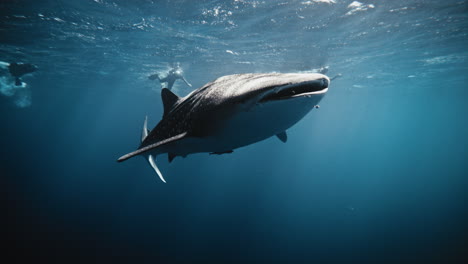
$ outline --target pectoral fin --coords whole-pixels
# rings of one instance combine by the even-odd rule
[[[168,160],[170,164],[176,156],[176,155],[172,153],[168,153]]]
[[[282,131],[284,132],[279,133],[276,135],[282,142],[286,143],[287,141],[287,136],[286,131]]]

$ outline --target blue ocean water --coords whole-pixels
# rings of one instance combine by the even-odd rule
[[[33,1],[10,0],[0,2],[0,61],[34,63],[40,70],[21,79],[28,85],[26,104],[20,104],[8,94],[0,94],[0,167],[5,203],[3,233],[11,256],[18,260],[57,261],[152,263],[467,263],[468,196],[468,103],[468,2],[459,0],[357,1],[344,0],[272,1],[104,0],[55,0]],[[254,72],[302,72],[329,66],[328,76],[343,75],[330,83],[330,90],[317,108],[288,131],[287,144],[273,138],[219,156],[198,154],[176,159],[169,164],[164,156],[159,158],[159,165],[169,183],[163,184],[142,157],[117,164],[116,158],[138,147],[144,117],[148,114],[150,127],[155,126],[163,114],[159,83],[147,79],[150,74],[167,71],[179,62],[185,77],[194,87],[177,80],[173,91],[181,96],[223,75]]]

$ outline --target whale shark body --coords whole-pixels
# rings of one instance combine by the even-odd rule
[[[286,130],[299,121],[318,104],[328,90],[330,80],[326,75],[315,73],[266,73],[262,74],[240,74],[224,76],[217,79],[192,92],[183,98],[179,97],[166,88],[162,89],[161,93],[164,109],[163,117],[153,130],[147,130],[147,118],[145,118],[140,145],[138,149],[119,158],[119,162],[123,161],[138,155],[144,155],[162,181],[166,182],[156,164],[156,156],[167,153],[169,162],[178,156],[184,157],[193,153],[203,153],[218,154],[231,153],[235,149],[255,143],[276,135],[281,141],[286,142],[287,138]]]

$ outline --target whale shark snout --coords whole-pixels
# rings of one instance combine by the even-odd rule
[[[274,93],[270,93],[269,95],[264,97],[261,101],[264,102],[274,100],[281,100],[310,95],[325,92],[330,82],[329,78],[323,75],[323,78],[313,79],[315,80],[306,81],[290,84],[288,84],[277,87]]]

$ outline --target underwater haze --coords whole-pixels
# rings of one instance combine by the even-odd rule
[[[17,262],[146,263],[468,263],[468,1],[460,0],[361,0],[262,0],[202,1],[176,0],[51,0],[35,1],[9,0],[0,2],[0,61],[33,63],[39,70],[21,78],[28,90],[0,82],[0,171],[6,208],[3,212],[2,239],[7,245],[3,263]],[[146,160],[140,157],[118,164],[115,159],[138,148],[145,115],[152,129],[162,118],[161,84],[147,79],[150,74],[167,72],[173,65],[179,65],[193,89],[178,79],[172,91],[181,96],[221,76],[240,73],[309,72],[328,66],[328,77],[342,76],[331,81],[329,89],[319,106],[288,131],[288,143],[283,143],[275,137],[221,155],[195,154],[169,163],[166,156],[158,156],[158,164],[168,183],[161,182]]]

